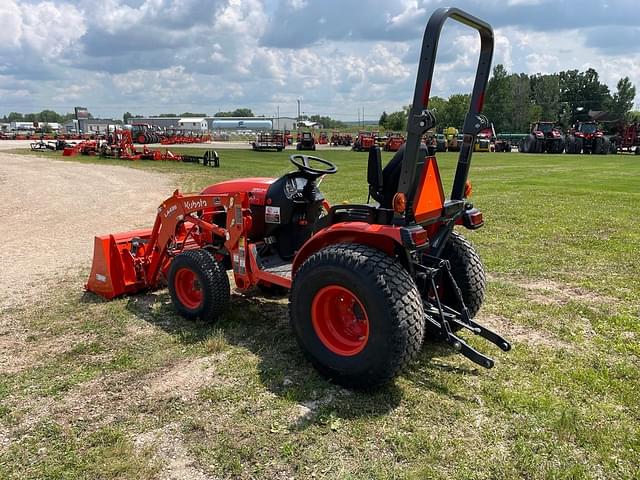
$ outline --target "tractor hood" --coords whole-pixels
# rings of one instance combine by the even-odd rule
[[[210,186],[204,189],[201,193],[214,195],[225,194],[233,194],[239,192],[246,192],[249,196],[249,200],[250,204],[259,205],[264,205],[267,192],[270,186],[277,179],[262,177],[247,178],[224,181]]]

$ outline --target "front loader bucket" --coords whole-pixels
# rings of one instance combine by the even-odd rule
[[[95,237],[93,262],[90,276],[85,288],[90,291],[107,299],[111,299],[126,293],[134,293],[146,287],[143,280],[138,277],[134,263],[135,247],[134,243],[145,244],[151,235],[152,229],[147,229]]]
[[[69,156],[69,157],[73,156],[77,156],[79,153],[79,151],[77,147],[65,147],[63,151],[63,156]]]

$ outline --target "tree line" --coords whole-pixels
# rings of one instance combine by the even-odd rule
[[[531,123],[539,120],[556,122],[564,128],[568,128],[577,120],[588,120],[590,111],[605,112],[604,118],[608,121],[637,121],[640,117],[640,113],[631,111],[637,90],[628,77],[621,78],[617,83],[616,91],[612,93],[607,85],[600,81],[598,72],[593,67],[583,72],[576,70],[569,70],[551,74],[541,74],[509,73],[502,64],[498,64],[494,68],[487,87],[483,112],[494,125],[497,133],[519,133],[528,131]],[[446,99],[439,97],[430,97],[429,106],[436,116],[438,128],[455,127],[461,130],[470,100],[470,95],[455,94]],[[384,111],[380,118],[379,125],[390,130],[405,130],[409,107],[405,107],[400,111],[388,114]]]
[[[4,123],[19,122],[63,123],[71,119],[75,118],[75,114],[73,113],[60,114],[51,110],[42,110],[41,112],[35,113],[29,113],[25,114],[17,112],[12,112],[0,118],[0,122]]]

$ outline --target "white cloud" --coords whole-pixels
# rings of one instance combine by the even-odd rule
[[[4,109],[51,108],[67,112],[76,104],[87,104],[96,115],[120,116],[124,110],[140,113],[228,109],[246,105],[259,113],[273,113],[279,105],[283,114],[295,114],[296,98],[303,98],[303,110],[352,120],[361,106],[373,117],[411,102],[423,30],[430,12],[443,2],[430,0],[371,0],[365,9],[359,0],[220,0],[104,0],[91,4],[77,0],[18,1],[2,0],[0,4],[0,86]],[[638,31],[620,11],[635,3],[622,0],[608,9],[608,14],[595,19],[580,17],[580,22],[567,23],[567,15],[582,3],[576,1],[496,0],[460,0],[463,7],[494,24],[496,47],[493,64],[502,63],[511,71],[532,73],[595,67],[613,90],[619,77],[629,75],[640,91],[640,47],[635,43],[607,42],[609,29],[625,24],[625,35],[633,37]],[[444,30],[431,94],[443,96],[468,91],[474,78],[479,45],[478,34],[449,21]]]

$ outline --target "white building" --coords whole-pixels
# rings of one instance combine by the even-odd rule
[[[180,128],[186,130],[198,132],[205,132],[209,129],[207,119],[203,117],[193,118],[189,117],[185,117],[180,119],[178,123]]]

